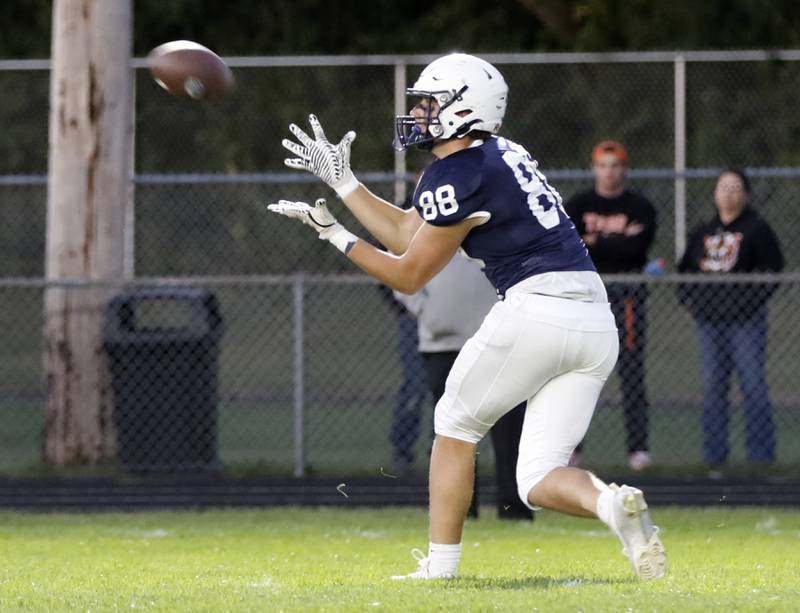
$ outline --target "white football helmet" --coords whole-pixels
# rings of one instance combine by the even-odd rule
[[[424,69],[412,88],[406,90],[407,95],[420,98],[434,98],[439,104],[438,116],[432,117],[430,108],[426,118],[417,118],[410,114],[397,116],[395,120],[395,146],[399,151],[413,144],[429,149],[434,141],[462,137],[472,131],[480,130],[494,134],[499,131],[506,110],[508,87],[501,73],[489,63],[477,57],[461,53],[452,53],[435,60]],[[420,122],[428,127],[424,134],[420,129]]]

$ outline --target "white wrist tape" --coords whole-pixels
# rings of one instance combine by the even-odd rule
[[[319,235],[321,239],[329,241],[333,245],[340,251],[346,255],[359,238],[347,230],[339,224],[336,225],[323,231]]]
[[[343,178],[341,183],[333,187],[340,198],[343,199],[352,193],[359,187],[360,183],[351,171]]]

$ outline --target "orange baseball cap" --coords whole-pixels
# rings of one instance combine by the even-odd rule
[[[619,142],[612,140],[604,140],[595,146],[592,152],[592,162],[596,161],[601,155],[608,154],[612,154],[616,156],[618,160],[627,165],[628,161],[628,154],[626,148]]]

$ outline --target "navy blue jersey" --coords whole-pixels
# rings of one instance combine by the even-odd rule
[[[537,163],[523,147],[502,137],[491,137],[481,144],[452,154],[431,164],[420,179],[414,194],[414,206],[425,221],[436,226],[452,225],[472,217],[489,215],[489,221],[470,230],[461,246],[468,256],[481,261],[486,276],[502,297],[508,288],[533,275],[557,271],[596,271],[583,242],[563,208],[561,196],[548,184]]]

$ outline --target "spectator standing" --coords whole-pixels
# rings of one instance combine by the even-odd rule
[[[703,382],[703,408],[704,456],[712,477],[722,477],[722,468],[728,458],[729,389],[732,372],[736,369],[744,401],[748,461],[758,465],[770,465],[775,459],[775,426],[765,373],[765,359],[767,339],[767,302],[778,286],[773,283],[711,283],[684,283],[679,286],[679,297],[695,319],[698,334]],[[784,261],[777,237],[766,221],[747,204],[750,187],[749,178],[739,169],[727,169],[719,175],[714,194],[717,214],[692,232],[685,252],[679,264],[679,272],[701,274],[777,272],[783,269]]]
[[[415,460],[415,448],[420,431],[420,422],[428,397],[428,387],[425,364],[418,350],[417,320],[402,303],[396,299],[388,287],[381,285],[379,289],[386,299],[395,317],[396,325],[396,352],[401,368],[401,380],[393,413],[389,438],[392,448],[392,472],[399,476],[409,471]]]
[[[627,189],[628,152],[620,142],[605,140],[596,145],[592,152],[592,168],[595,184],[593,189],[576,194],[564,205],[582,238],[599,273],[603,274],[643,272],[656,230],[656,212],[652,204],[644,197]],[[647,286],[643,283],[608,283],[606,287],[620,337],[620,352],[617,369],[620,378],[628,459],[632,469],[639,471],[651,467],[652,461],[648,440],[649,428],[649,403],[645,384],[646,314]],[[575,462],[579,462],[581,447],[576,448]]]
[[[427,370],[427,379],[435,403],[444,395],[447,377],[463,345],[479,328],[485,317],[498,299],[493,287],[476,264],[457,254],[422,290],[410,296],[399,293],[394,294],[417,318],[417,331],[419,339],[419,350]],[[490,430],[491,439],[494,452],[497,490],[497,512],[500,519],[533,519],[533,512],[520,501],[515,476],[519,444],[525,412],[524,402],[498,420]],[[476,483],[472,503],[468,514],[476,518],[478,492]]]

